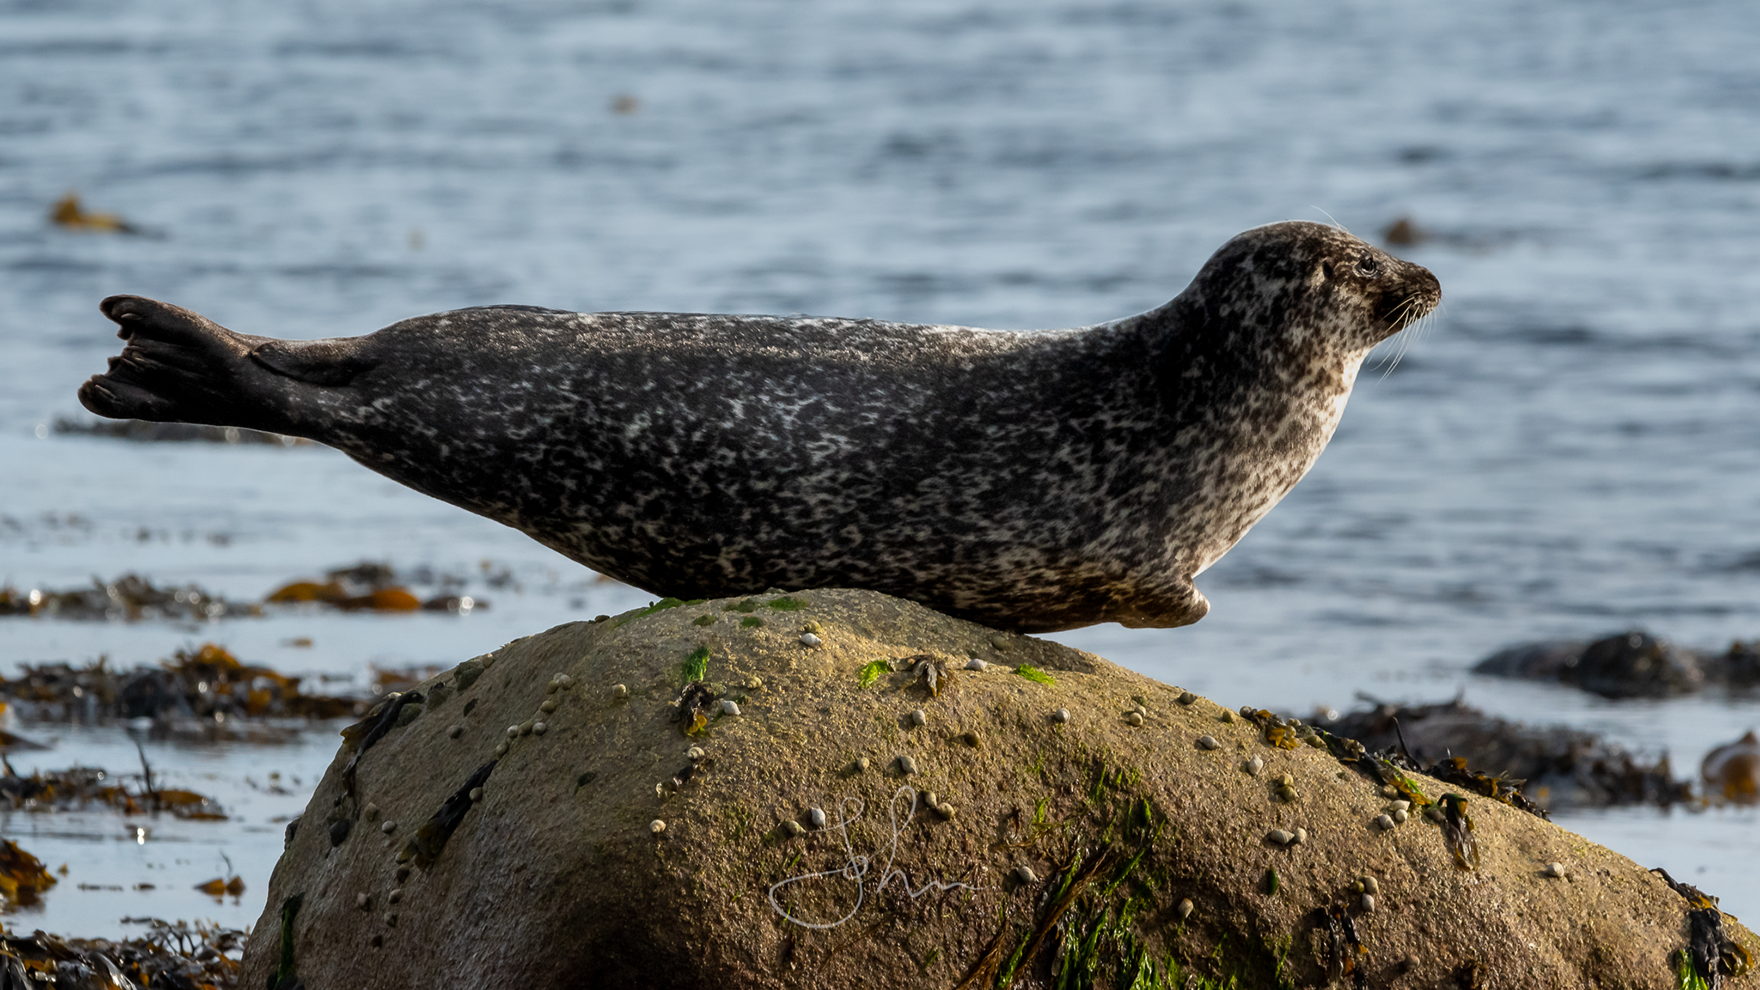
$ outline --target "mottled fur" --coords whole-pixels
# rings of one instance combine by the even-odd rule
[[[1254,229],[1227,242],[1174,301],[1142,315],[1077,330],[1010,332],[839,319],[644,313],[581,314],[523,307],[472,308],[403,321],[363,337],[297,343],[236,334],[184,309],[136,297],[112,297],[102,305],[129,343],[108,371],[81,387],[81,401],[99,415],[251,427],[319,440],[409,487],[515,527],[582,564],[652,592],[689,598],[822,586],[874,588],[993,626],[1040,632],[1114,620],[1129,626],[1175,626],[1198,620],[1209,605],[1192,583],[1303,477],[1332,434],[1366,352],[1437,304],[1435,278],[1332,227],[1293,221]]]

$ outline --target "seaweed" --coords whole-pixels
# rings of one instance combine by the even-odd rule
[[[1357,934],[1353,920],[1344,904],[1336,902],[1327,907],[1317,908],[1314,913],[1316,927],[1323,929],[1326,935],[1326,955],[1324,960],[1329,983],[1339,985],[1348,977],[1353,990],[1364,990],[1367,986],[1367,972],[1368,952]]]
[[[1055,686],[1056,682],[1053,676],[1031,665],[1021,664],[1014,669],[1015,674],[1031,681],[1049,686]]]
[[[108,583],[94,577],[91,587],[60,590],[36,588],[20,591],[9,586],[0,588],[0,616],[8,615],[81,620],[112,620],[135,621],[162,619],[201,622],[236,616],[261,616],[262,608],[256,604],[230,601],[194,585],[158,587],[149,579],[130,573]]]
[[[861,668],[858,675],[860,686],[865,688],[870,686],[876,682],[882,674],[891,672],[892,668],[891,662],[887,660],[876,660],[868,663]]]
[[[946,665],[932,656],[925,655],[914,659],[918,661],[914,666],[915,684],[923,687],[931,698],[939,695],[950,678]]]
[[[781,611],[798,611],[808,607],[808,603],[804,600],[790,597],[785,595],[764,603],[765,607]]]
[[[135,815],[166,809],[179,818],[195,820],[225,820],[227,816],[216,801],[190,790],[152,788],[150,772],[143,771],[143,791],[133,792],[118,778],[100,768],[79,766],[59,771],[35,771],[28,777],[18,776],[8,763],[0,780],[0,793],[13,807],[41,811],[82,810],[94,805],[108,807],[125,815]]]
[[[0,986],[19,987],[52,985],[66,990],[111,990],[116,987],[205,987],[214,990],[235,990],[246,933],[209,923],[168,922],[152,918],[124,918],[124,923],[145,923],[149,930],[143,937],[120,940],[57,937],[40,931],[30,936],[0,934]]]
[[[184,730],[209,736],[226,730],[227,720],[278,717],[326,719],[357,713],[365,708],[364,700],[301,694],[301,678],[287,676],[267,667],[243,664],[234,654],[215,643],[205,643],[196,648],[179,650],[156,667],[137,667],[130,670],[112,669],[104,657],[79,669],[65,663],[26,665],[15,679],[0,678],[0,694],[16,704],[20,717],[28,721],[100,723],[145,718],[153,720],[155,734]]]
[[[700,646],[689,654],[682,664],[680,669],[681,685],[687,685],[705,679],[711,652],[707,646]]]
[[[1693,886],[1676,880],[1663,868],[1652,868],[1653,872],[1688,901],[1689,945],[1670,957],[1675,966],[1679,987],[1709,990],[1720,990],[1724,977],[1740,977],[1753,969],[1753,958],[1746,948],[1729,936],[1723,925],[1723,916],[1716,899]]]
[[[709,707],[717,699],[717,693],[700,679],[687,684],[673,703],[675,710],[671,718],[674,723],[682,722],[681,731],[688,736],[698,735],[706,729],[709,719]]]
[[[301,990],[303,983],[295,974],[294,941],[293,928],[294,920],[303,902],[304,893],[299,893],[284,899],[280,912],[279,959],[275,969],[268,975],[267,990]]]
[[[396,696],[383,706],[376,718],[371,716],[362,722],[343,730],[345,740],[350,739],[350,729],[358,729],[367,723],[371,723],[362,737],[354,754],[344,769],[343,774],[346,790],[350,797],[354,796],[355,773],[359,762],[367,751],[395,727],[405,706],[423,701],[423,696],[415,691]]]
[[[414,863],[425,870],[433,864],[474,803],[470,792],[484,785],[499,761],[491,760],[481,766],[449,797],[431,817],[418,828],[412,842],[414,849]],[[592,775],[583,773],[582,778],[590,780]]]
[[[56,884],[57,880],[49,873],[42,862],[11,840],[0,838],[0,897],[9,905],[27,905],[35,902],[40,894]]]
[[[1267,710],[1254,709],[1250,706],[1243,706],[1240,710],[1240,715],[1260,728],[1264,741],[1278,748],[1294,750],[1300,745],[1294,727],[1284,719]]]
[[[1442,795],[1439,802],[1443,811],[1442,833],[1444,841],[1459,868],[1467,870],[1475,870],[1479,864],[1479,855],[1473,833],[1474,825],[1466,810],[1467,802],[1463,796],[1451,792]]]

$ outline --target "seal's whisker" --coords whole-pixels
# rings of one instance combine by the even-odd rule
[[[1380,377],[1384,380],[1393,373],[1416,337],[1421,336],[1424,325],[1431,314],[1426,313],[1406,323],[1411,313],[1422,304],[1422,294],[1414,292],[1399,303],[1389,317],[1389,322],[1401,326],[1404,332],[1400,336],[1400,340],[1390,360],[1384,360],[1385,369]]]
[[[1309,207],[1327,217],[1333,227],[1348,234],[1352,232],[1339,222],[1327,211],[1313,204]]]

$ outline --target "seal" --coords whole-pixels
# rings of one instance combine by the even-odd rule
[[[80,389],[81,403],[100,416],[242,427],[317,440],[416,490],[514,527],[586,566],[650,592],[689,599],[827,586],[875,589],[994,627],[1037,633],[1111,621],[1134,627],[1174,627],[1199,620],[1210,606],[1192,583],[1300,480],[1332,436],[1367,351],[1432,310],[1441,297],[1435,277],[1340,230],[1305,221],[1249,229],[1223,245],[1173,301],[1139,315],[1073,330],[1003,331],[846,319],[627,312],[586,314],[520,306],[470,308],[405,320],[365,336],[293,342],[235,333],[191,311],[145,298],[115,295],[101,304],[127,346]]]

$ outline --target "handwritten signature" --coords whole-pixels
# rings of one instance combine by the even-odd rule
[[[868,880],[873,863],[868,855],[855,853],[848,828],[860,819],[865,806],[860,798],[848,797],[841,801],[838,808],[839,821],[827,826],[824,831],[840,833],[846,857],[844,865],[835,869],[798,875],[780,881],[769,888],[768,897],[775,911],[791,923],[810,929],[828,929],[840,926],[855,916],[869,894],[877,895],[896,879],[909,897],[915,899],[927,893],[937,893],[961,889],[975,891],[988,889],[957,882],[946,883],[932,879],[913,890],[908,874],[893,867],[900,838],[917,810],[917,791],[912,787],[902,786],[894,793],[890,802],[891,833],[884,866],[876,883],[869,885]],[[802,919],[791,914],[778,900],[778,892],[789,885],[828,878],[854,882],[856,889],[856,901],[847,914],[834,921],[821,923]],[[900,798],[908,799],[909,805],[902,824],[899,819]]]

